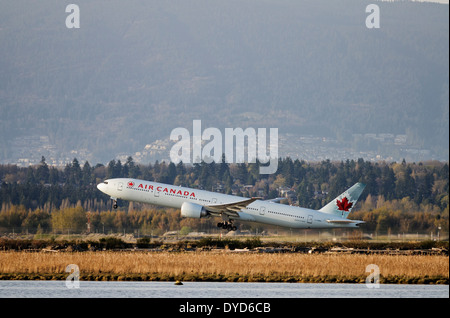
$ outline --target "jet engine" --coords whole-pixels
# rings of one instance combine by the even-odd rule
[[[203,206],[193,203],[188,202],[184,202],[181,207],[181,217],[197,218],[205,217],[209,214],[208,213]]]

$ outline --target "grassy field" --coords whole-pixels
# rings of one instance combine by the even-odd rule
[[[156,280],[171,281],[175,280],[194,281],[243,281],[292,282],[335,282],[364,283],[368,275],[365,271],[367,265],[374,264],[380,268],[380,283],[433,283],[448,284],[449,274],[449,256],[427,255],[336,255],[288,253],[265,254],[218,252],[113,252],[107,251],[72,253],[63,252],[58,253],[3,251],[0,254],[0,279],[64,279],[70,274],[64,272],[68,264],[75,264],[79,266],[81,280]]]

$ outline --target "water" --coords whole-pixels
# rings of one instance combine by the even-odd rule
[[[449,298],[449,285],[379,285],[379,288],[369,288],[364,284],[316,284],[294,283],[238,283],[216,282],[185,282],[180,286],[175,285],[174,282],[102,282],[80,281],[79,288],[68,288],[65,281],[0,281],[0,298],[142,298],[237,298],[241,299],[250,298],[355,298]]]

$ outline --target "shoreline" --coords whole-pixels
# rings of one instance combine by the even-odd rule
[[[365,271],[368,265],[375,265],[379,267],[379,284],[449,284],[449,255],[348,254],[344,253],[333,254],[319,253],[247,253],[218,250],[214,251],[168,252],[128,251],[45,252],[15,251],[0,251],[0,280],[66,280],[70,273],[66,271],[69,264],[75,264],[79,270],[79,280],[84,281],[168,281],[223,282],[275,282],[298,283],[359,283],[364,284],[370,273]]]
[[[146,274],[137,274],[133,275],[127,274],[119,274],[81,274],[79,280],[83,281],[138,281],[147,282],[156,281],[175,282],[179,281],[184,282],[240,282],[244,283],[248,282],[277,283],[337,283],[360,284],[365,284],[366,276],[347,277],[343,276],[305,276],[301,277],[297,276],[275,276],[271,277],[253,276],[228,276],[219,274],[215,275],[178,275],[174,276],[170,275]],[[380,275],[379,284],[405,284],[418,285],[422,284],[429,285],[449,285],[449,278],[444,276],[422,277],[390,276],[385,277]],[[5,280],[38,280],[61,281],[66,280],[69,274],[35,273],[0,273],[0,281]]]

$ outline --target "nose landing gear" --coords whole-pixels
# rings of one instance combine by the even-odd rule
[[[117,199],[116,198],[112,198],[111,196],[112,202],[113,200],[113,205],[112,205],[114,209],[117,209],[118,207]]]

